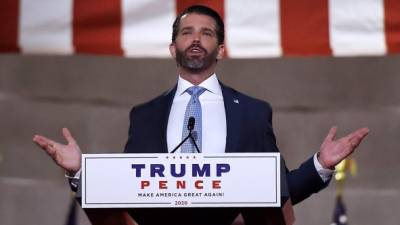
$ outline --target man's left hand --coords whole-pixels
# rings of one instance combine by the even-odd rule
[[[348,156],[353,153],[356,148],[367,135],[369,133],[369,129],[365,127],[357,130],[353,132],[346,136],[336,140],[337,127],[332,127],[329,132],[321,146],[320,151],[318,156],[318,160],[323,167],[329,169],[334,169],[335,166]]]

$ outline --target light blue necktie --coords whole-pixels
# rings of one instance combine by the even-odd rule
[[[202,115],[201,104],[199,100],[199,96],[207,89],[197,86],[192,86],[185,91],[192,96],[191,97],[187,105],[185,113],[183,128],[182,136],[182,140],[187,137],[189,133],[188,126],[188,121],[190,117],[195,117],[195,125],[192,134],[193,138],[194,138],[199,149],[201,152],[202,136]],[[197,152],[197,151],[192,139],[189,138],[181,147],[181,153],[193,153]]]

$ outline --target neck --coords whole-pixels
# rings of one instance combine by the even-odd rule
[[[178,72],[182,78],[188,81],[194,85],[198,85],[207,79],[212,75],[215,73],[215,66],[211,66],[210,68],[202,71],[197,72],[189,71],[181,67],[178,67]]]

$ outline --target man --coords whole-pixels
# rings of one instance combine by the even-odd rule
[[[178,76],[177,85],[170,91],[144,104],[133,108],[130,115],[129,137],[125,149],[125,153],[167,153],[172,151],[187,134],[187,126],[190,116],[196,119],[193,132],[195,141],[185,143],[180,149],[181,152],[194,152],[198,148],[204,152],[278,152],[272,127],[272,110],[268,103],[249,97],[221,84],[218,80],[215,73],[217,62],[224,56],[224,25],[218,14],[213,10],[203,6],[192,6],[178,16],[173,25],[172,42],[169,47],[172,57],[176,59]],[[332,127],[321,146],[320,151],[295,170],[288,172],[287,178],[291,200],[295,204],[327,186],[335,165],[352,153],[369,131],[365,128],[360,129],[340,139],[335,140],[336,128]],[[142,209],[128,210],[131,216],[141,225],[152,224],[222,224],[230,224],[240,212],[246,221],[251,221],[251,210],[247,209],[215,208],[204,208],[202,209]],[[80,148],[68,130],[64,127],[63,134],[68,142],[66,146],[42,136],[36,135],[33,140],[54,159],[56,163],[66,170],[68,174],[75,175],[80,169]],[[121,218],[129,218],[125,212]],[[118,216],[115,214],[107,216]]]

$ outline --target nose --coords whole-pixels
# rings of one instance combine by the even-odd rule
[[[200,38],[201,36],[200,32],[195,32],[193,36],[193,41],[196,42],[200,42]]]

